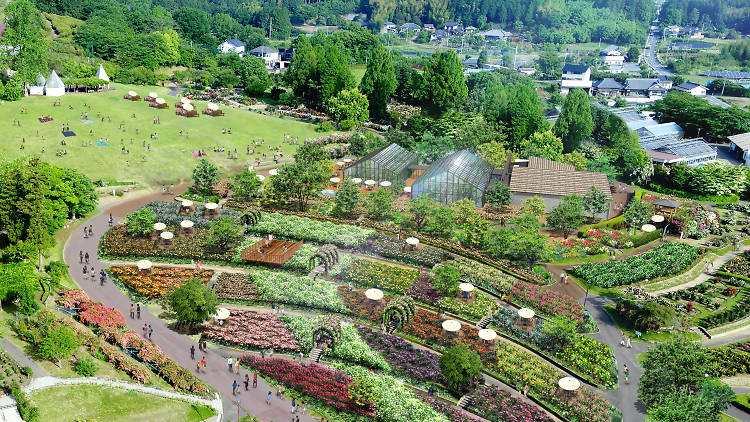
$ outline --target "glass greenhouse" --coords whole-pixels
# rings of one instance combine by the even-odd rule
[[[414,183],[411,188],[413,197],[424,194],[443,204],[449,204],[468,197],[480,208],[483,204],[483,194],[489,183],[491,174],[494,167],[475,154],[467,150],[462,150],[453,153],[433,163]]]
[[[410,177],[411,173],[409,166],[417,164],[418,160],[416,155],[396,144],[392,144],[379,150],[374,151],[363,157],[350,167],[344,170],[344,176],[351,178],[359,178],[363,180],[371,179],[377,182],[386,181],[404,181]]]

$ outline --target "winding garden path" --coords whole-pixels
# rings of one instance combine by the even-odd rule
[[[190,358],[189,347],[194,346],[196,350],[196,359],[200,359],[205,353],[207,367],[196,374],[199,378],[219,391],[223,399],[225,414],[232,414],[238,410],[234,400],[239,400],[240,414],[253,414],[263,421],[282,421],[291,418],[291,401],[273,397],[270,406],[265,403],[266,393],[275,390],[259,377],[258,388],[245,391],[241,384],[245,374],[253,375],[242,367],[238,375],[229,372],[224,357],[215,350],[210,349],[204,353],[199,351],[197,342],[187,336],[174,331],[150,312],[148,307],[143,307],[140,320],[127,317],[128,328],[140,333],[144,324],[150,324],[153,329],[152,341],[160,347],[168,356],[187,369],[194,370],[196,361]],[[128,317],[131,300],[109,279],[102,287],[97,281],[83,277],[79,260],[79,251],[89,252],[90,258],[89,267],[93,266],[96,272],[103,268],[110,267],[108,263],[99,261],[97,251],[98,242],[108,227],[107,216],[111,211],[116,222],[127,213],[138,208],[147,202],[169,198],[158,193],[114,205],[85,223],[93,226],[94,236],[83,239],[81,230],[73,232],[64,246],[64,260],[70,267],[70,274],[76,282],[93,300],[102,302],[117,309]],[[317,420],[305,412],[298,412],[301,421],[312,422]],[[240,386],[238,396],[232,396],[232,382],[236,379]]]

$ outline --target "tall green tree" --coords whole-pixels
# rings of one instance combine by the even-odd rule
[[[459,107],[467,99],[468,91],[463,73],[463,65],[453,49],[434,54],[425,68],[423,75],[423,84],[420,96],[426,109],[434,114],[439,114],[451,108]]]
[[[444,296],[451,296],[458,293],[461,274],[454,264],[447,263],[449,264],[442,265],[433,270],[434,277],[433,280],[433,287]]]
[[[202,190],[207,191],[211,189],[217,181],[218,175],[218,167],[205,158],[202,158],[193,170],[192,173],[192,177],[195,184]]]
[[[421,231],[428,222],[429,213],[432,207],[439,206],[437,202],[431,199],[425,194],[421,194],[409,201],[408,209],[409,215],[409,221],[415,228],[418,232]]]
[[[319,78],[317,86],[319,87],[318,100],[316,107],[320,108],[324,105],[333,97],[340,93],[341,91],[354,88],[356,86],[353,75],[350,70],[348,60],[338,45],[329,42],[318,48],[317,54],[318,60],[318,72]]]
[[[245,170],[234,176],[232,186],[232,197],[241,201],[248,201],[254,198],[258,195],[262,183],[254,171]]]
[[[583,199],[584,203],[584,209],[590,213],[592,218],[599,214],[606,212],[609,208],[609,202],[604,192],[603,192],[594,186],[591,186],[585,195]]]
[[[215,312],[219,302],[212,288],[203,284],[199,280],[193,279],[178,287],[167,295],[167,302],[171,310],[175,313],[177,321],[183,324],[187,324],[191,328],[198,324],[208,321]]]
[[[36,351],[39,357],[52,361],[58,366],[60,366],[60,360],[69,358],[79,345],[75,334],[71,329],[64,325],[58,325],[49,330],[42,339],[36,346]]]
[[[475,352],[471,350],[464,343],[460,343],[450,348],[441,356],[439,364],[443,375],[449,388],[456,393],[464,393],[474,378],[481,377],[482,367],[482,363],[479,355]]]
[[[397,83],[392,57],[390,53],[383,46],[379,44],[372,52],[371,56],[367,63],[367,67],[359,88],[362,93],[366,95],[369,102],[370,116],[377,118],[384,118],[388,116],[387,109],[387,103],[389,98],[395,91]]]
[[[341,183],[341,184],[336,192],[335,203],[333,210],[333,214],[339,216],[350,216],[356,211],[360,203],[360,191],[359,186],[355,184],[349,179],[345,178]]]
[[[488,203],[494,207],[501,208],[508,205],[512,202],[512,194],[509,187],[505,184],[500,181],[496,181],[492,183],[485,193],[485,197]]]
[[[364,95],[355,89],[350,90],[343,90],[328,100],[327,107],[328,113],[332,118],[340,123],[341,129],[348,130],[358,126],[365,122],[369,119],[368,98]]]
[[[530,270],[545,255],[547,238],[538,231],[541,226],[536,215],[526,213],[512,221],[510,227],[502,227],[487,233],[484,240],[484,251],[490,256],[497,258],[507,259],[527,265]]]
[[[19,311],[23,314],[31,314],[39,307],[33,295],[40,289],[39,276],[35,273],[33,264],[25,263],[9,263],[0,265],[0,281],[0,301],[11,299],[18,299],[19,303]]]
[[[308,38],[303,36],[297,38],[293,55],[289,68],[285,76],[288,83],[296,96],[301,98],[306,104],[311,105],[318,102],[316,85],[318,81],[318,57],[315,49]]]
[[[238,241],[241,237],[243,229],[237,221],[229,217],[222,217],[211,224],[207,238],[206,236],[205,245],[216,250],[224,250]]]
[[[255,96],[263,94],[272,83],[271,79],[266,69],[265,62],[262,58],[251,55],[246,55],[242,61],[242,65],[241,80],[243,84],[245,93],[248,95]]]
[[[147,208],[143,208],[127,214],[125,224],[126,229],[131,235],[138,236],[144,236],[150,234],[153,230],[153,226],[155,222],[155,216],[152,210]]]
[[[386,189],[379,189],[368,193],[365,197],[365,206],[368,216],[376,220],[382,220],[389,216],[393,213],[393,206],[392,206],[394,199],[393,195]]]
[[[555,134],[563,140],[564,152],[568,153],[576,150],[584,140],[592,134],[594,127],[591,112],[590,99],[588,94],[581,89],[576,88],[569,93],[564,103],[559,117],[555,124],[554,129]]]
[[[583,209],[583,198],[576,194],[571,194],[562,198],[561,202],[551,210],[550,215],[547,219],[547,225],[556,230],[560,230],[566,240],[572,230],[577,228],[583,224],[585,220]]]
[[[325,188],[328,173],[320,163],[298,162],[287,165],[281,168],[278,175],[271,179],[271,188],[273,196],[279,199],[290,199],[297,202],[298,210],[304,211],[307,205],[308,200],[318,195],[321,189]]]
[[[37,72],[45,75],[48,71],[47,56],[47,41],[44,21],[41,14],[32,1],[28,0],[13,0],[4,9],[6,28],[3,34],[2,44],[13,48],[13,54],[0,54],[0,63],[4,63],[5,67],[17,72],[18,78],[21,82],[30,83],[35,82]]]
[[[543,132],[536,132],[526,139],[522,141],[519,156],[522,158],[527,158],[532,156],[555,161],[560,161],[562,158],[563,145],[561,139],[554,135],[551,130],[548,130]]]
[[[538,95],[532,86],[524,84],[512,90],[509,94],[511,95],[508,101],[507,114],[505,118],[509,124],[508,133],[508,144],[510,149],[516,152],[520,152],[524,140],[528,138],[534,133],[546,131],[549,126],[542,113],[542,106]]]

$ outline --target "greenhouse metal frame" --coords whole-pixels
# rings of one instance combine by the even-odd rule
[[[359,178],[363,180],[374,180],[377,182],[388,181],[392,182],[399,181],[404,181],[410,177],[411,173],[410,166],[417,164],[418,160],[417,156],[411,152],[394,143],[379,150],[374,151],[359,160],[350,167],[344,170],[344,176],[351,178]]]
[[[484,193],[489,183],[491,174],[494,169],[492,165],[482,159],[477,155],[467,150],[462,150],[453,153],[433,163],[414,183],[411,188],[413,197],[424,194],[432,199],[444,204],[449,204],[467,198],[471,200],[480,208],[483,204]]]

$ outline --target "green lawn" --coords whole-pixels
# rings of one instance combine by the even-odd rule
[[[90,420],[127,422],[154,421],[166,422],[171,421],[178,422],[198,422],[215,415],[214,409],[207,407],[194,405],[181,401],[168,399],[138,392],[93,385],[77,385],[73,386],[55,386],[36,391],[31,394],[32,401],[40,409],[40,416],[39,420],[47,422],[69,422],[75,420]]]
[[[4,142],[0,143],[0,153],[6,160],[28,155],[41,156],[53,164],[77,168],[93,179],[112,178],[122,181],[133,181],[152,186],[188,180],[197,161],[192,152],[201,149],[208,153],[208,159],[216,164],[225,172],[236,172],[244,168],[257,156],[265,152],[270,157],[268,147],[280,145],[285,155],[291,155],[297,147],[283,143],[284,133],[302,139],[321,136],[315,131],[313,125],[288,119],[280,119],[242,110],[222,107],[226,115],[222,117],[204,116],[189,118],[175,115],[173,104],[178,98],[166,96],[168,89],[160,87],[138,87],[116,84],[113,92],[85,94],[68,94],[60,98],[63,106],[53,107],[54,97],[27,97],[20,101],[0,103],[0,124],[6,131]],[[144,96],[153,91],[165,97],[170,107],[165,110],[151,109],[145,101],[131,102],[121,97],[131,89]],[[68,124],[77,136],[66,138],[68,146],[61,146],[61,124]],[[239,160],[228,159],[226,153],[212,153],[215,146],[238,150]],[[246,155],[246,145],[263,138],[266,143],[251,156]],[[55,121],[40,124],[38,117],[49,114]],[[101,138],[110,138],[109,146],[98,146],[94,143]],[[81,112],[87,112],[92,124],[85,124],[80,117]],[[56,150],[67,149],[68,154],[61,157],[55,156]],[[232,135],[221,135],[222,128],[232,128]],[[161,124],[153,125],[154,116],[160,116]],[[124,144],[131,154],[122,154],[121,149]],[[143,143],[151,144],[151,152],[146,152]],[[158,140],[149,139],[152,132],[158,133]],[[20,120],[21,127],[11,125],[14,119]],[[205,103],[197,103],[196,109],[205,109]],[[103,122],[98,113],[111,119]],[[20,149],[23,137],[26,141],[24,150]],[[29,114],[20,114],[22,108],[28,109]],[[121,123],[125,123],[124,132],[119,127]],[[190,137],[178,135],[181,130]],[[90,110],[83,107],[86,103]]]

